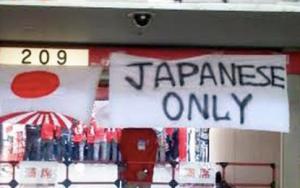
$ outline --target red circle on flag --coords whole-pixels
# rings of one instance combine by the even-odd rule
[[[23,98],[37,98],[49,95],[53,92],[59,87],[60,83],[59,77],[55,74],[50,72],[42,71],[32,71],[30,72],[26,72],[16,75],[11,85],[11,89],[15,95],[16,95]]]

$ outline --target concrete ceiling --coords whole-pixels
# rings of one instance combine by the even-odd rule
[[[140,45],[193,46],[220,47],[256,47],[287,48],[300,47],[300,12],[289,12],[237,11],[219,11],[191,10],[142,9],[75,7],[53,7],[31,6],[18,6],[0,5],[0,41],[15,42],[77,43],[82,44]],[[135,26],[128,14],[136,11],[148,11],[154,14],[152,22],[148,27],[142,29]]]

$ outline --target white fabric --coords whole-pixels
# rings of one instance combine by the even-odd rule
[[[51,111],[70,116],[78,120],[85,122],[89,120],[95,98],[97,85],[101,74],[101,67],[88,67],[84,66],[80,67],[47,66],[18,66],[0,65],[0,116],[6,115],[14,112],[29,111]],[[16,75],[25,72],[36,71],[39,70],[54,73],[59,77],[60,83],[59,88],[49,95],[43,97],[31,99],[23,98],[16,96],[11,90],[11,85],[12,81]]]
[[[111,125],[110,111],[108,110],[110,109],[109,102],[107,101],[95,101],[94,106],[93,112],[94,112],[93,116],[98,124],[104,127],[110,127]]]
[[[243,129],[263,130],[287,132],[289,129],[289,115],[286,76],[286,55],[205,55],[191,58],[167,61],[165,60],[132,56],[120,53],[113,53],[110,60],[111,65],[110,70],[110,92],[111,118],[113,126],[136,127],[162,126],[180,126],[204,128],[219,127],[225,127]],[[180,85],[179,72],[179,63],[187,63],[192,64],[198,67],[198,72],[189,77],[184,78],[184,85]],[[229,79],[225,79],[225,84],[222,84],[219,63],[221,62],[225,69],[233,72],[236,77],[236,84],[232,84]],[[131,83],[126,78],[130,77],[138,86],[140,82],[140,77],[141,67],[137,66],[142,63],[148,63],[148,65],[143,67],[144,71],[144,83],[142,88],[138,89]],[[167,69],[162,66],[159,72],[157,68],[164,63],[167,64],[174,79],[174,86],[170,80],[159,80],[157,88],[155,82],[156,78],[168,77]],[[201,112],[197,109],[195,98],[199,102],[203,112],[204,105],[208,107],[208,116],[206,120]],[[215,76],[216,85],[212,79],[207,78],[203,79],[203,75],[210,75],[208,68],[204,68],[208,63]],[[269,78],[269,84],[262,86],[245,85],[247,82],[263,84],[268,82]],[[244,101],[248,100],[243,110],[237,100]],[[171,93],[177,94],[180,100],[171,95],[171,97],[165,97]],[[190,67],[185,67],[184,72],[187,73],[191,71]],[[183,109],[181,114],[179,109],[180,103],[181,99]],[[204,103],[206,94],[208,106]],[[276,67],[273,72],[273,77],[271,67]],[[216,120],[223,117],[227,117],[227,119]],[[196,97],[191,100],[192,93]],[[244,112],[244,119],[242,119],[242,112]],[[179,113],[179,118],[174,118]],[[172,118],[170,118],[165,114],[169,114]],[[188,105],[192,103],[192,108]],[[250,67],[241,67],[246,65]],[[275,82],[272,84],[271,79]],[[231,68],[235,65],[235,69]],[[227,76],[222,73],[225,78]],[[164,99],[166,103],[163,105]],[[238,77],[242,75],[243,78]]]

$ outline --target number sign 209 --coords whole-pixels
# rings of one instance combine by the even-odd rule
[[[49,63],[50,59],[51,58],[55,58],[56,63],[59,65],[64,65],[67,61],[67,54],[65,50],[59,50],[55,55],[55,57],[51,57],[51,56],[48,50],[43,49],[39,51],[38,56],[38,60],[42,65],[46,65]],[[22,52],[23,57],[22,58],[22,64],[32,64],[31,58],[32,54],[32,51],[29,49],[23,49]]]

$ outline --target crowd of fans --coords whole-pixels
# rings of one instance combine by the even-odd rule
[[[56,126],[50,123],[46,123],[41,125],[26,125],[26,134],[25,149],[24,160],[46,160],[44,161],[55,160],[63,161],[70,160],[76,160],[81,161],[85,160],[96,161],[110,161],[117,162],[120,156],[118,152],[118,144],[121,132],[121,129],[111,128],[104,128],[93,123],[85,125],[79,123],[75,124],[70,128]]]
[[[39,160],[49,161],[53,160],[64,161],[69,161],[73,160],[78,161],[88,161],[117,162],[121,160],[121,155],[119,149],[119,143],[123,129],[117,128],[104,128],[94,122],[93,122],[88,125],[84,125],[79,123],[75,124],[70,128],[64,127],[60,127],[50,123],[46,123],[41,125],[35,125],[27,124],[26,127],[25,151],[23,159],[32,161]],[[178,159],[178,129],[170,128],[157,130],[157,140],[159,148],[157,154],[157,161],[162,162]]]

